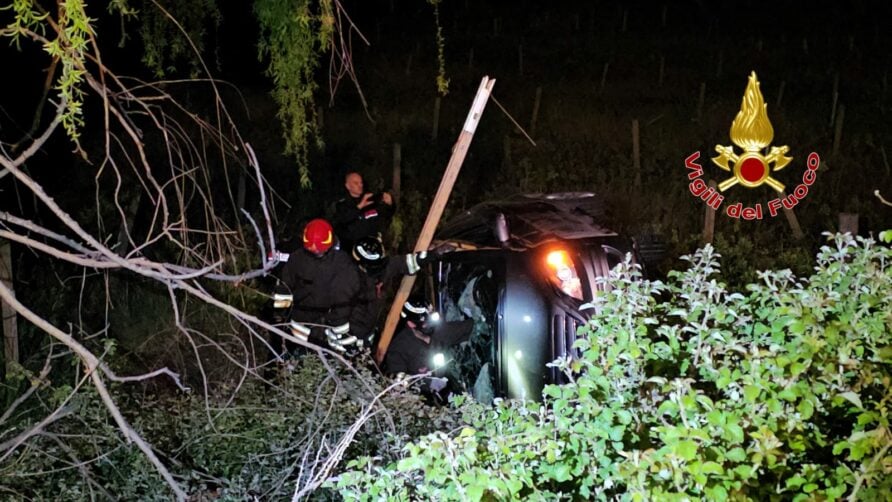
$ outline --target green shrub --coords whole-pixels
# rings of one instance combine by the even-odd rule
[[[335,484],[345,498],[365,500],[467,499],[776,500],[888,499],[892,489],[889,419],[892,352],[892,251],[869,240],[838,235],[820,251],[813,275],[800,279],[788,270],[759,272],[757,281],[741,292],[730,292],[718,278],[718,255],[709,246],[683,258],[691,264],[685,271],[670,273],[667,283],[644,281],[628,262],[614,270],[611,290],[595,299],[593,316],[577,345],[583,357],[554,362],[572,378],[568,385],[545,387],[542,403],[507,401],[489,407],[466,405],[461,429],[424,436],[405,448],[401,459],[388,463],[365,457],[352,460]]]

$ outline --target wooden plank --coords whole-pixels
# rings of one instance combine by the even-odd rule
[[[454,147],[439,187],[417,241],[414,248],[415,251],[427,250],[431,242],[464,160],[476,129],[496,80],[487,77],[483,77],[461,132]],[[405,276],[401,283],[387,317],[375,355],[375,360],[380,364],[383,360],[393,336],[399,317],[403,305],[408,298],[415,281],[416,276]]]
[[[19,362],[19,353],[17,329],[17,319],[15,310],[5,302],[0,301],[3,322],[2,326],[4,337],[4,354],[6,375],[10,374],[12,364]],[[0,241],[0,281],[14,296],[11,251],[11,247],[8,241]]]
[[[798,240],[802,239],[804,235],[794,211],[783,206],[782,208],[793,233],[794,238]],[[786,193],[781,191],[780,197],[782,199],[786,198]]]
[[[853,236],[858,234],[859,226],[859,215],[856,213],[839,213],[839,233],[851,233]]]

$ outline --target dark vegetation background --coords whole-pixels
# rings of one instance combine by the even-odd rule
[[[219,24],[206,24],[203,54],[213,73],[233,85],[220,85],[241,132],[258,153],[263,172],[277,193],[277,234],[285,242],[293,237],[303,220],[320,215],[342,192],[342,175],[348,168],[359,169],[374,190],[391,187],[393,143],[402,146],[402,189],[398,214],[388,242],[404,250],[413,244],[482,75],[498,79],[444,217],[489,198],[524,192],[593,191],[607,200],[613,225],[631,235],[665,241],[668,259],[654,269],[661,274],[699,244],[706,205],[688,193],[684,157],[699,149],[706,179],[724,180],[724,174],[707,161],[715,144],[731,144],[728,134],[750,71],[757,71],[778,145],[790,145],[793,163],[776,176],[791,190],[799,181],[808,152],[817,151],[823,160],[816,182],[795,210],[807,238],[796,242],[783,216],[747,222],[716,215],[716,247],[723,255],[727,280],[739,284],[754,278],[758,269],[791,267],[798,272],[809,271],[823,231],[836,230],[839,212],[859,213],[862,235],[890,227],[892,209],[878,203],[871,193],[890,187],[889,65],[892,36],[885,27],[890,8],[883,2],[606,2],[495,2],[443,1],[439,5],[449,92],[442,100],[436,140],[432,138],[438,50],[433,6],[420,0],[346,1],[344,6],[371,45],[353,34],[351,56],[368,111],[348,78],[331,83],[326,60],[320,65],[318,102],[324,147],[310,155],[313,189],[301,189],[295,160],[282,155],[281,129],[256,47],[258,28],[249,2],[221,2]],[[113,289],[100,275],[82,284],[83,273],[39,261],[34,253],[14,246],[16,290],[24,300],[44,306],[49,318],[65,326],[75,311],[86,333],[103,326],[107,312],[125,321],[126,329],[114,330],[137,366],[151,367],[157,359],[184,359],[173,331],[156,344],[167,294],[148,284],[118,277],[123,292],[110,307],[102,298]],[[27,166],[36,179],[81,221],[96,228],[113,211],[97,194],[111,182],[69,152],[72,146],[61,134]],[[13,137],[28,130],[42,93],[42,56],[32,44],[2,48],[3,65],[28,78],[9,78],[2,105],[4,132]],[[94,12],[105,64],[121,73],[152,77],[143,64],[137,28],[101,11]],[[8,177],[0,181],[0,205],[54,224]],[[216,210],[237,221],[235,204],[227,201],[237,178],[231,165],[215,166]],[[213,112],[206,87],[170,84],[169,91],[200,113]],[[87,151],[101,147],[98,107],[88,107],[83,142]],[[765,202],[774,196],[766,186],[755,190],[732,189],[725,201]],[[833,91],[846,111],[839,150],[833,156]],[[641,159],[640,187],[632,167],[631,122],[640,123]],[[187,78],[194,62],[182,57],[169,65],[167,78]],[[533,136],[538,146],[532,147],[495,103],[495,99]],[[257,311],[265,300],[247,287],[238,302]],[[147,225],[154,210],[144,199],[138,206],[135,226]],[[530,126],[537,88],[542,96],[535,132]],[[255,192],[248,189],[246,207],[259,217]],[[252,251],[244,250],[245,269],[258,263]],[[146,143],[151,151],[163,138],[149,136]],[[330,101],[325,88],[338,83],[336,96]],[[28,348],[30,327],[24,327],[23,347]],[[700,88],[706,85],[702,109],[698,110]],[[43,337],[33,337],[32,354]],[[226,374],[226,365],[209,366]]]

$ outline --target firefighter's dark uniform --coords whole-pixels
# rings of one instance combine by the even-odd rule
[[[385,266],[376,273],[360,270],[359,274],[361,288],[351,316],[351,331],[362,340],[365,345],[369,346],[384,307],[388,289],[395,279],[414,272],[410,267],[409,256],[404,255],[384,257]]]
[[[438,324],[428,335],[401,322],[402,327],[398,330],[389,346],[384,361],[385,371],[390,374],[403,373],[409,375],[423,373],[431,369],[431,358],[436,351],[445,351],[467,338],[473,328],[473,320],[468,320],[445,322]]]
[[[361,209],[357,207],[363,197],[352,197],[348,195],[336,202],[332,223],[343,249],[348,250],[352,249],[353,244],[363,237],[383,234],[387,228],[395,211],[395,207],[377,200]]]
[[[280,282],[277,293],[292,294],[291,321],[291,331],[296,336],[322,346],[335,340],[342,340],[348,337],[351,330],[349,322],[354,303],[360,291],[360,281],[359,272],[349,255],[334,247],[319,258],[301,248],[291,254],[281,271]],[[329,326],[328,330],[317,328],[313,325]]]

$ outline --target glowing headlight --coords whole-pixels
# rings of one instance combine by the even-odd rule
[[[581,300],[583,299],[582,286],[574,265],[566,250],[559,249],[550,252],[546,257],[546,263],[552,274],[550,278],[565,294]]]
[[[444,366],[446,362],[444,353],[437,353],[433,356],[432,361],[432,363],[435,368],[438,368]]]
[[[440,319],[440,314],[437,312],[432,312],[430,315],[430,321],[435,323],[439,321]]]

